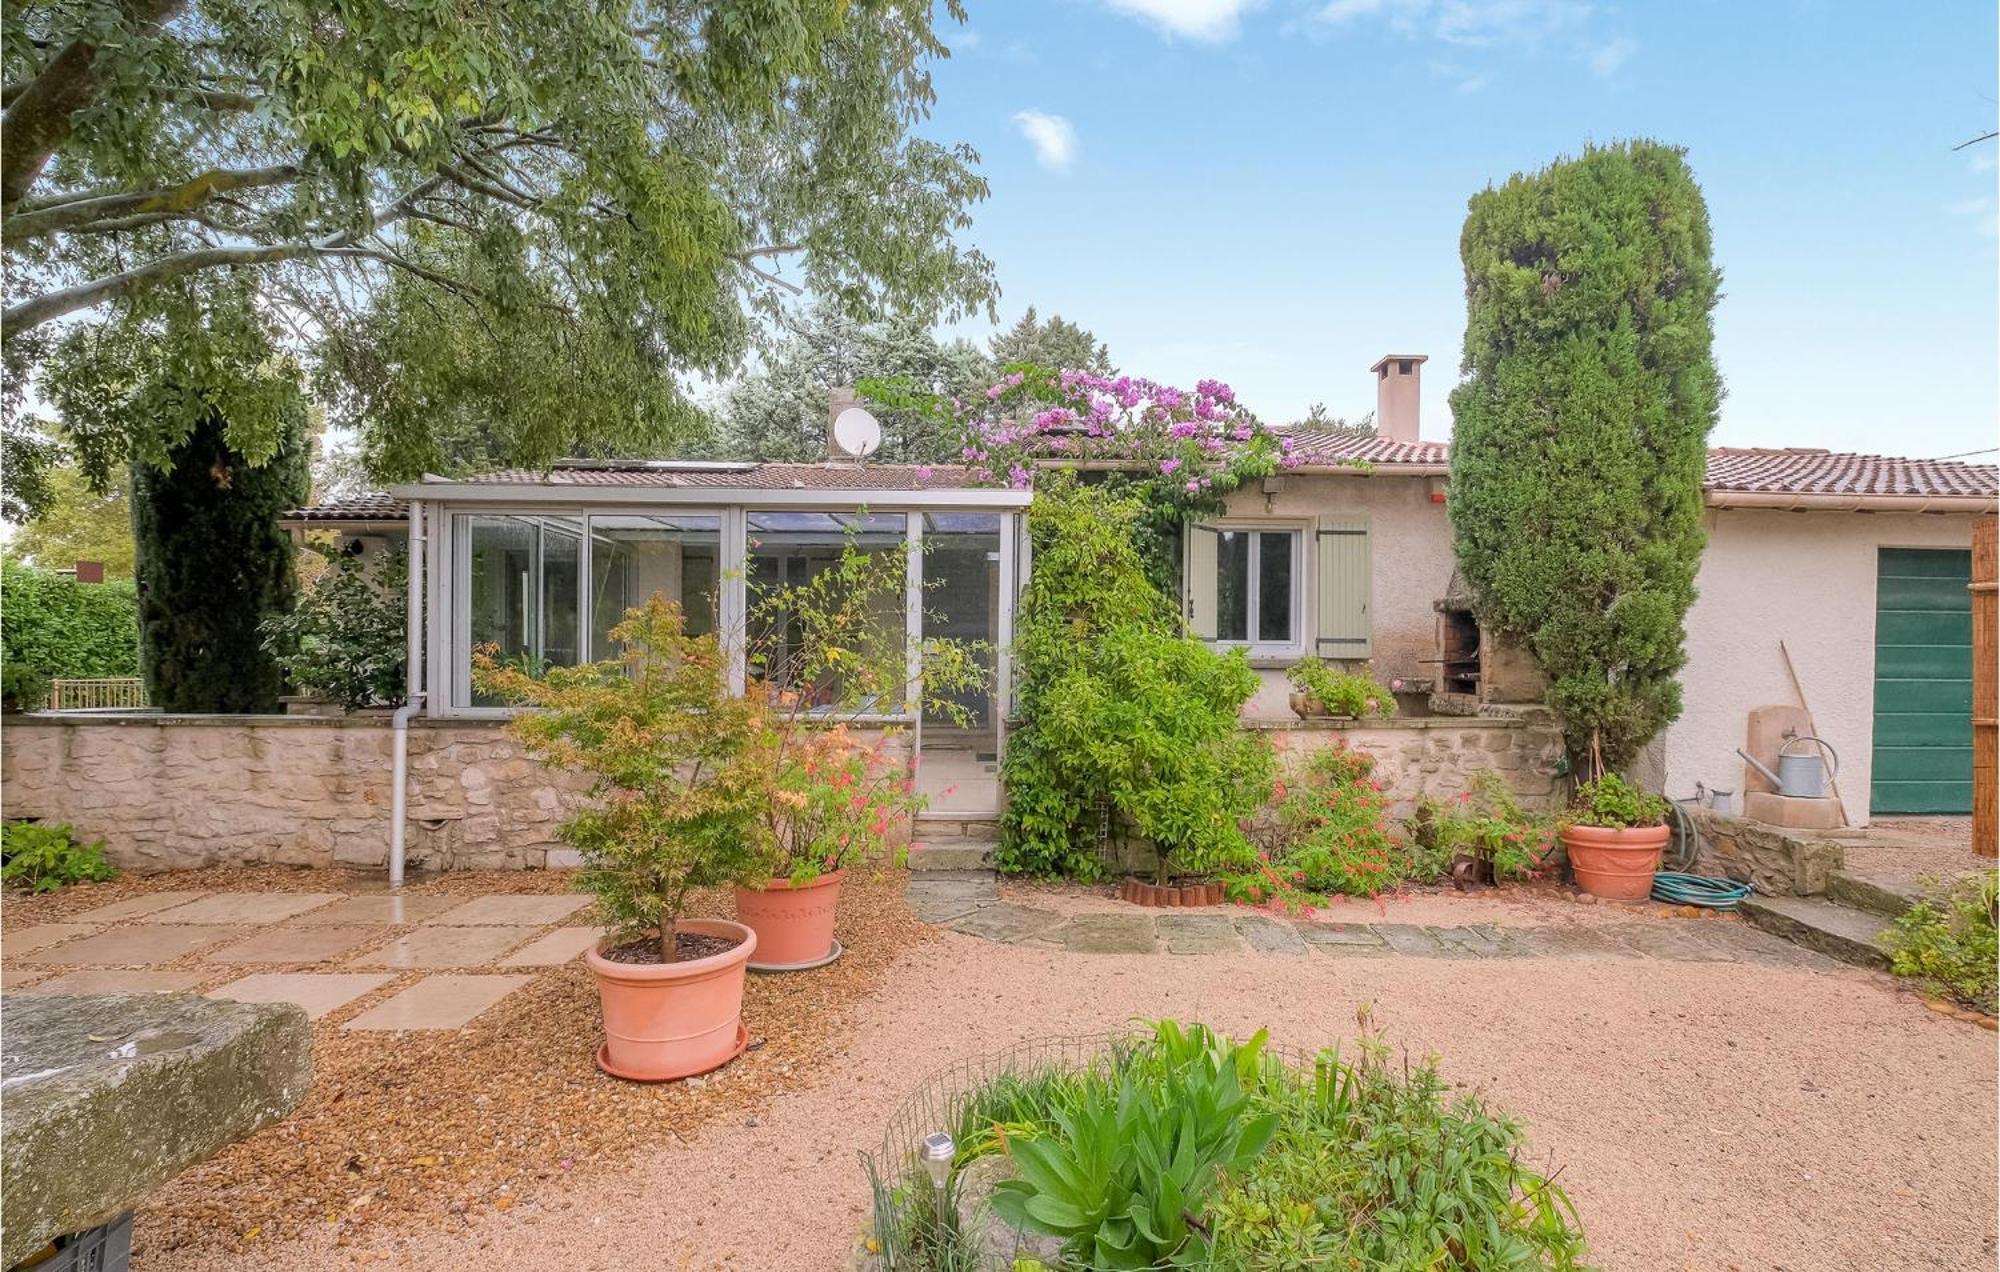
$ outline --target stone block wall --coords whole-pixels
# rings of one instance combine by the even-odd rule
[[[83,836],[105,839],[108,859],[122,868],[151,871],[229,864],[386,867],[389,849],[393,731],[386,717],[171,716],[137,714],[18,717],[8,723],[0,753],[0,798],[6,816],[72,823]],[[499,721],[418,721],[410,727],[408,861],[413,870],[540,868],[575,864],[573,853],[557,840],[555,830],[586,785],[577,774],[552,771],[521,751]],[[890,742],[901,760],[908,744],[900,737]]]
[[[1702,840],[1693,872],[1754,884],[1758,891],[1770,895],[1816,896],[1826,892],[1831,876],[1842,867],[1844,855],[1840,845],[1815,833],[1783,828],[1686,804]]]

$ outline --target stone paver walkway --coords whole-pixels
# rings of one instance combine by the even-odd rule
[[[1483,923],[1451,926],[1392,923],[1357,924],[1283,918],[1230,906],[1190,910],[1133,908],[1068,916],[1052,908],[1001,899],[995,880],[971,875],[959,878],[913,878],[906,896],[917,917],[986,940],[1090,954],[1202,955],[1248,951],[1278,957],[1404,957],[1446,960],[1534,958],[1619,958],[1744,963],[1832,970],[1838,963],[1744,923],[1725,920],[1635,919],[1591,925],[1508,926]]]
[[[194,992],[244,1001],[297,1003],[314,1019],[347,1012],[342,1029],[393,1031],[458,1029],[536,977],[579,958],[603,933],[576,920],[590,900],[577,895],[399,896],[377,892],[351,893],[210,892],[174,889],[128,899],[48,923],[7,930],[0,945],[7,992],[35,994]]]

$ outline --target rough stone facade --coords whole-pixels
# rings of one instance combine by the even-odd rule
[[[9,723],[0,757],[0,791],[8,817],[72,823],[82,835],[106,840],[108,859],[123,868],[148,871],[230,864],[387,866],[393,732],[386,718],[134,716],[21,717]],[[574,854],[556,839],[556,828],[584,788],[579,775],[552,771],[522,752],[499,721],[418,721],[410,727],[408,863],[412,869],[531,869],[575,864]]]
[[[1421,716],[1362,722],[1321,719],[1262,723],[1252,726],[1268,733],[1284,753],[1295,754],[1308,749],[1341,744],[1376,757],[1376,775],[1390,801],[1389,816],[1397,821],[1413,814],[1419,797],[1452,798],[1467,788],[1475,774],[1493,770],[1505,778],[1527,809],[1549,809],[1562,802],[1557,773],[1563,754],[1562,736],[1552,713],[1541,707],[1513,707],[1489,707],[1472,717]]]
[[[1806,832],[1791,830],[1695,806],[1687,808],[1702,838],[1694,872],[1710,876],[1722,875],[1734,880],[1753,884],[1758,891],[1769,895],[1817,896],[1827,891],[1831,877],[1843,865],[1843,850],[1837,842]]]

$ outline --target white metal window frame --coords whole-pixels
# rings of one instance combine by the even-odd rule
[[[910,680],[903,712],[855,717],[857,723],[914,724],[922,633],[922,523],[926,511],[992,511],[1001,514],[1002,605],[994,693],[1000,714],[1011,700],[1014,578],[1021,564],[1018,547],[1026,499],[1014,491],[952,491],[952,500],[935,497],[947,492],[891,492],[895,506],[885,507],[864,498],[844,503],[837,496],[869,492],[743,491],[756,497],[737,502],[698,501],[686,498],[633,500],[529,498],[501,501],[412,499],[411,524],[429,526],[423,544],[423,611],[422,632],[426,714],[433,717],[506,719],[519,708],[473,705],[470,682],[470,560],[463,519],[476,516],[575,517],[584,525],[578,565],[579,650],[584,658],[594,657],[589,628],[593,564],[590,518],[658,515],[715,516],[720,518],[718,629],[728,655],[731,688],[741,694],[746,683],[744,639],[747,627],[748,520],[755,511],[813,510],[903,515],[907,553],[906,614]],[[434,487],[416,487],[429,495]]]
[[[1261,587],[1257,542],[1252,541],[1247,563],[1245,631],[1251,638],[1242,640],[1215,639],[1209,643],[1220,649],[1244,648],[1253,659],[1295,659],[1302,657],[1308,641],[1306,618],[1309,595],[1307,584],[1308,563],[1305,545],[1311,534],[1311,522],[1301,519],[1265,520],[1223,519],[1199,523],[1218,534],[1240,533],[1285,535],[1289,538],[1291,549],[1291,635],[1287,641],[1277,642],[1255,639]],[[1218,549],[1216,589],[1218,634],[1220,630],[1220,553]]]

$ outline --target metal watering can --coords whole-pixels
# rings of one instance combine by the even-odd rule
[[[1837,776],[1839,762],[1837,753],[1829,743],[1810,734],[1790,738],[1780,749],[1776,774],[1738,747],[1737,754],[1775,785],[1779,795],[1794,798],[1820,798],[1825,796],[1828,782]],[[1794,754],[1793,747],[1807,743],[1812,749]]]

